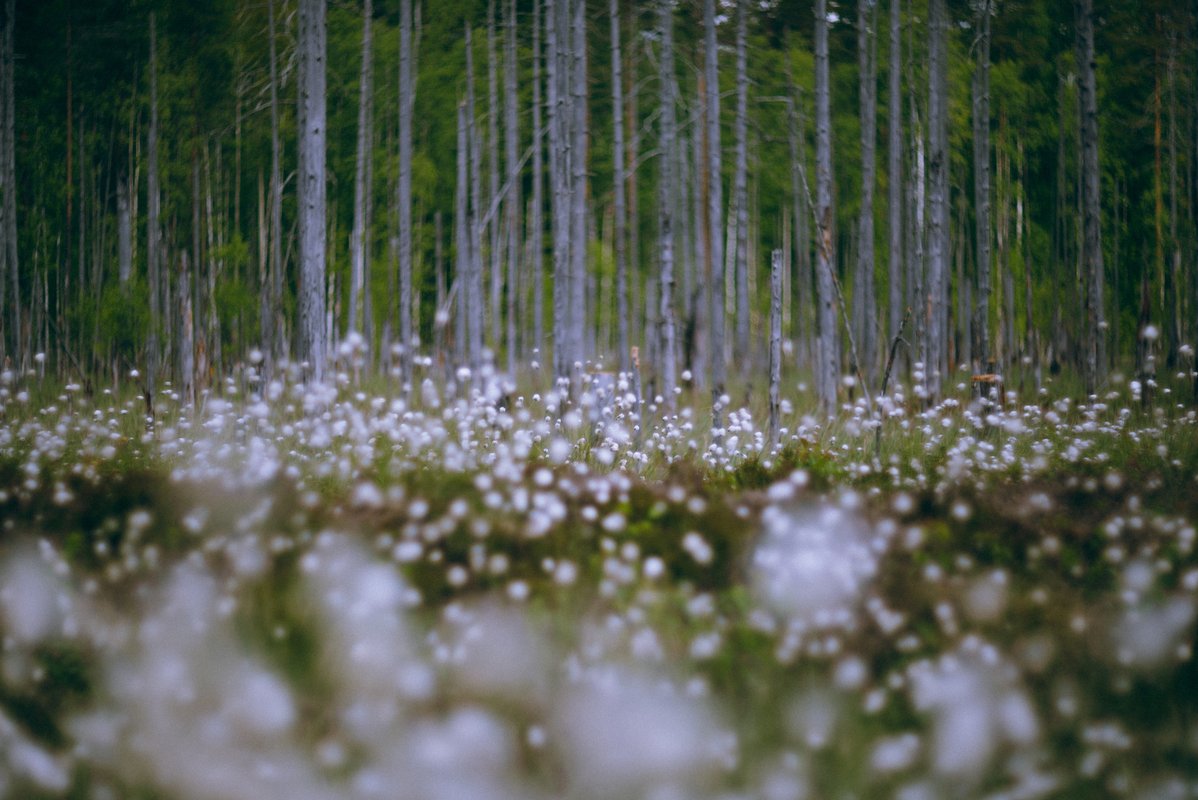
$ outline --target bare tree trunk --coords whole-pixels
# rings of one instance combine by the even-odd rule
[[[587,156],[588,144],[587,101],[586,0],[576,0],[572,29],[573,33],[573,115],[571,157],[572,161],[571,202],[571,246],[570,337],[571,360],[580,365],[590,355],[586,352],[584,335],[588,319],[586,304],[588,228],[587,223]]]
[[[771,287],[769,357],[769,443],[771,448],[779,444],[779,424],[782,341],[782,251],[776,249],[772,252],[771,263]]]
[[[184,407],[195,407],[195,355],[193,310],[191,285],[192,281],[187,251],[183,249],[180,253],[181,263],[177,286],[177,303],[180,327],[179,334],[179,358],[181,401]]]
[[[299,155],[298,212],[300,270],[299,293],[299,358],[308,363],[309,376],[316,382],[322,382],[326,347],[324,328],[325,317],[326,199],[325,166],[326,116],[325,82],[326,38],[325,0],[299,0],[299,10],[298,151]]]
[[[569,293],[569,233],[567,229],[566,188],[566,147],[563,116],[565,111],[561,87],[558,39],[560,16],[557,7],[558,0],[545,0],[545,23],[547,43],[546,64],[549,140],[549,167],[551,190],[551,223],[553,246],[553,364],[555,379],[568,378],[571,359],[566,331]]]
[[[160,253],[159,237],[160,233],[160,195],[158,171],[158,113],[156,15],[151,11],[149,20],[150,32],[150,118],[147,139],[147,273],[150,313],[150,327],[147,344],[147,366],[146,389],[148,397],[147,404],[151,409],[156,386],[159,358],[158,330],[161,324],[160,303],[161,298],[159,257]]]
[[[1086,307],[1084,373],[1087,393],[1094,393],[1104,380],[1105,362],[1105,322],[1103,304],[1103,255],[1101,245],[1101,209],[1096,80],[1092,0],[1075,0],[1077,59],[1080,68],[1079,93],[1081,116],[1081,168],[1083,188],[1082,199],[1084,233],[1082,247]]]
[[[613,124],[613,142],[614,246],[616,275],[617,359],[619,373],[627,373],[631,366],[629,346],[629,315],[626,242],[626,209],[624,147],[624,111],[620,33],[619,0],[609,0],[611,37]]]
[[[859,242],[857,256],[859,283],[854,293],[861,321],[861,362],[858,366],[867,383],[876,369],[877,331],[877,319],[875,281],[874,216],[874,191],[876,164],[876,7],[875,0],[860,0],[858,7],[858,45],[862,165],[862,196],[858,227]]]
[[[127,294],[132,270],[132,218],[130,204],[130,195],[131,189],[127,176],[121,176],[118,182],[117,195],[118,219],[118,275],[119,283],[122,294]]]
[[[1184,288],[1181,278],[1182,245],[1178,233],[1178,196],[1179,192],[1178,169],[1176,86],[1177,35],[1175,29],[1170,29],[1168,36],[1169,45],[1166,66],[1166,80],[1168,91],[1168,110],[1169,204],[1169,238],[1171,247],[1170,261],[1166,275],[1166,301],[1165,317],[1168,329],[1165,355],[1167,367],[1172,368],[1177,365],[1178,349],[1182,342],[1182,310],[1181,305]]]
[[[469,237],[469,278],[466,286],[469,366],[477,378],[482,364],[484,315],[481,243],[482,239],[481,180],[480,174],[481,152],[480,136],[477,128],[474,83],[473,50],[471,29],[467,24],[465,33],[467,84],[466,117],[468,132],[468,154],[470,198],[467,229]]]
[[[459,102],[457,120],[457,147],[456,156],[457,172],[454,219],[456,256],[454,285],[456,290],[455,360],[460,367],[467,359],[468,321],[471,310],[468,299],[471,293],[472,277],[468,204],[468,177],[469,149],[467,135],[466,106],[464,102]]]
[[[532,275],[533,331],[531,351],[535,354],[539,363],[544,356],[544,278],[543,274],[544,238],[543,212],[544,160],[541,135],[542,115],[541,61],[542,55],[540,34],[542,13],[540,0],[534,0],[532,12],[533,22],[532,122],[533,132],[533,176],[529,231]]]
[[[498,66],[495,42],[495,0],[488,0],[486,42],[488,64],[487,133],[489,190],[487,208],[495,203],[499,193],[499,139],[498,126],[499,114],[497,88],[497,72]],[[496,217],[487,224],[489,237],[490,317],[489,341],[494,355],[498,357],[501,344],[502,319],[501,315],[502,285],[502,272],[500,238],[500,226]],[[482,213],[480,208],[475,210],[481,220]]]
[[[281,146],[279,125],[278,74],[274,9],[275,0],[268,0],[268,28],[270,68],[271,131],[270,226],[270,261],[268,270],[270,283],[262,315],[262,335],[268,375],[273,371],[274,360],[287,352],[287,340],[285,336],[282,303],[283,277],[284,264],[282,254],[282,205]]]
[[[659,155],[660,172],[659,187],[659,208],[660,294],[659,298],[660,358],[660,371],[665,407],[670,413],[675,409],[676,363],[676,337],[673,305],[674,269],[674,205],[673,155],[675,147],[675,115],[673,29],[673,8],[671,0],[659,0],[659,26],[661,43],[659,91],[661,96],[660,138]]]
[[[976,239],[978,299],[974,324],[976,347],[975,355],[981,369],[986,370],[991,359],[989,328],[990,289],[991,285],[990,184],[990,118],[989,95],[991,0],[982,0],[978,10],[979,18],[979,39],[977,43],[977,64],[973,85],[974,156]]]
[[[365,262],[367,258],[367,238],[370,227],[369,217],[371,204],[370,187],[367,183],[368,164],[373,150],[372,117],[372,30],[373,0],[364,0],[363,9],[362,55],[359,76],[359,96],[357,150],[355,170],[354,217],[351,239],[351,271],[347,330],[351,332],[358,331],[360,326],[364,325],[363,314],[365,287]]]
[[[710,361],[713,435],[718,436],[723,427],[721,399],[725,392],[726,374],[725,347],[725,284],[724,263],[722,171],[718,61],[714,0],[706,0],[704,7],[705,35],[705,112],[707,155],[706,176],[707,216],[705,227],[704,253],[707,259],[704,272],[708,282],[710,298],[710,340],[708,357]],[[744,200],[743,147],[742,89],[747,94],[747,80],[744,76],[742,29],[746,3],[738,1],[737,65],[737,141],[735,190],[738,204]],[[738,316],[737,347],[741,361],[747,361],[747,349],[740,340],[740,321]],[[739,228],[736,254],[740,255]]]
[[[504,84],[505,128],[505,159],[507,170],[508,193],[506,198],[507,268],[506,293],[506,340],[507,370],[510,375],[515,375],[517,355],[516,318],[516,300],[519,295],[518,266],[521,198],[519,188],[517,87],[516,60],[516,28],[517,24],[515,0],[509,0],[506,10]]]
[[[735,262],[736,298],[736,338],[741,377],[747,379],[753,360],[750,354],[750,300],[748,243],[747,144],[747,107],[748,87],[747,64],[747,26],[748,0],[737,0],[736,83],[737,103],[735,125],[736,146],[733,187],[736,216]],[[719,171],[713,173],[713,181],[719,182]],[[712,118],[718,126],[718,113]]]
[[[904,314],[903,255],[902,166],[901,47],[901,0],[890,0],[888,122],[888,238],[889,242],[888,265],[888,338],[897,336]]]
[[[0,135],[3,145],[0,149],[0,184],[4,188],[1,210],[3,229],[0,233],[4,241],[4,259],[7,263],[11,294],[11,315],[9,320],[11,349],[10,354],[18,367],[23,363],[25,354],[22,338],[22,323],[23,311],[21,294],[16,217],[17,211],[15,160],[15,109],[14,105],[15,77],[14,31],[15,27],[15,0],[6,0],[3,39],[3,53],[0,57],[0,70],[3,74],[3,84],[0,88],[0,100],[3,104],[0,114],[3,124]],[[4,275],[0,269],[0,309],[3,309]]]
[[[832,193],[832,150],[830,104],[827,0],[815,0],[815,66],[817,154],[817,217],[819,225],[817,255],[818,347],[816,386],[822,411],[828,416],[836,411],[840,348],[835,313],[833,220]]]
[[[934,402],[939,396],[942,383],[947,376],[947,311],[945,299],[948,280],[949,240],[949,226],[947,114],[947,28],[945,0],[930,0],[929,79],[929,212],[927,293],[929,313],[927,336],[928,362],[925,366],[928,375],[929,399]]]
[[[413,74],[414,58],[412,36],[412,15],[411,0],[401,0],[400,7],[399,101],[398,142],[399,158],[397,182],[397,199],[399,339],[402,347],[400,359],[401,374],[405,385],[410,381],[413,350],[415,346],[412,315],[413,257],[412,228],[412,119],[415,89]]]

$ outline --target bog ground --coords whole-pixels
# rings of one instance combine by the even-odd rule
[[[308,386],[283,380],[259,387],[247,372],[194,412],[170,407],[147,429],[141,401],[7,374],[0,431],[0,626],[0,791],[10,797],[279,798],[1037,798],[1189,798],[1198,793],[1198,557],[1196,553],[1198,434],[1195,412],[1165,392],[1147,409],[1122,385],[1088,405],[1046,395],[1014,408],[952,396],[930,411],[912,412],[901,394],[880,400],[881,437],[861,403],[827,425],[786,408],[781,446],[769,448],[749,411],[730,408],[720,447],[690,411],[640,424],[622,384],[612,393],[522,395],[483,375],[465,397],[444,397],[430,384],[406,398],[392,386]]]

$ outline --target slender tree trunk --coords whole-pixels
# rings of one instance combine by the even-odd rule
[[[117,195],[118,219],[118,276],[119,284],[122,294],[127,294],[132,271],[132,218],[130,204],[130,198],[131,188],[127,177],[122,175],[118,182]]]
[[[570,344],[572,362],[579,365],[587,359],[584,334],[587,329],[588,316],[586,306],[588,229],[587,222],[587,156],[588,146],[587,99],[586,4],[585,0],[576,0],[572,29],[573,35],[573,94],[572,107],[573,115],[571,155],[572,163],[571,210],[571,239]]]
[[[323,380],[325,349],[324,324],[325,320],[326,196],[325,169],[326,117],[325,83],[326,41],[326,15],[325,0],[299,0],[299,11],[298,149],[299,155],[298,190],[298,214],[300,267],[299,314],[299,358],[308,363],[309,376],[318,383]]]
[[[495,41],[495,0],[488,0],[486,42],[488,64],[487,133],[489,191],[487,208],[495,203],[499,194],[499,142],[498,123],[500,115],[497,90],[497,77],[498,65]],[[494,355],[498,357],[502,340],[502,250],[500,246],[500,227],[498,218],[492,218],[487,227],[489,238],[489,265],[490,289],[489,317],[490,321],[489,341]],[[476,214],[482,216],[481,209],[476,209]]]
[[[659,298],[660,358],[660,376],[666,411],[672,412],[675,408],[676,364],[676,337],[673,304],[674,272],[674,204],[673,155],[675,147],[675,119],[673,25],[673,6],[671,0],[659,0],[660,64],[659,88],[661,99],[659,160],[660,169],[659,188],[659,222],[660,294]]]
[[[272,373],[275,359],[284,355],[287,349],[282,306],[283,274],[284,266],[282,254],[282,193],[280,119],[278,92],[279,86],[274,9],[275,0],[267,0],[270,74],[271,130],[270,230],[269,287],[265,294],[266,298],[262,318],[262,336],[268,376]]]
[[[469,279],[466,285],[469,365],[476,379],[480,373],[483,357],[484,306],[482,263],[482,246],[483,220],[481,188],[481,137],[477,129],[477,124],[474,83],[473,49],[471,28],[467,24],[465,33],[467,85],[466,116],[468,131],[468,154],[470,198],[467,229],[469,236]]]
[[[1086,316],[1085,331],[1084,375],[1087,393],[1094,393],[1104,380],[1105,362],[1105,321],[1103,307],[1103,255],[1101,245],[1101,209],[1096,80],[1092,0],[1075,0],[1077,59],[1080,68],[1079,93],[1081,116],[1081,168],[1083,188],[1082,199],[1084,233],[1082,242]]]
[[[544,355],[544,234],[543,213],[544,159],[542,139],[541,23],[542,15],[540,0],[534,0],[532,17],[533,65],[532,78],[533,176],[532,180],[529,229],[531,262],[533,317],[532,353],[539,364]]]
[[[397,182],[397,198],[399,339],[401,344],[401,372],[405,386],[410,380],[415,337],[412,315],[413,274],[412,207],[412,134],[414,98],[414,51],[412,37],[412,15],[411,0],[400,0],[399,105],[398,138],[399,160]]]
[[[725,348],[725,284],[724,263],[722,169],[718,60],[714,0],[706,0],[704,7],[705,35],[705,94],[704,107],[706,130],[706,181],[707,214],[703,251],[707,260],[704,271],[710,297],[710,340],[709,349],[713,432],[718,437],[723,426],[721,397],[725,394],[726,373]],[[742,143],[741,90],[748,87],[741,85],[743,69],[743,48],[740,17],[744,15],[744,2],[738,2],[737,64],[737,141],[735,190],[738,204],[742,197]],[[741,361],[747,361],[747,348],[742,349],[738,319],[738,351]]]
[[[901,0],[890,0],[888,99],[888,236],[889,243],[888,264],[888,338],[897,336],[904,314],[903,214],[902,203],[903,172],[902,168],[901,45]]]
[[[553,366],[555,378],[559,380],[568,376],[571,356],[566,334],[568,293],[569,239],[566,221],[566,145],[563,117],[565,109],[561,90],[560,59],[558,40],[560,17],[556,0],[545,0],[546,66],[549,139],[549,169],[551,193],[551,216],[553,267]]]
[[[874,281],[875,265],[874,230],[874,192],[876,161],[876,7],[875,0],[861,0],[858,6],[858,55],[859,67],[862,170],[862,198],[858,226],[859,243],[857,264],[860,283],[855,292],[855,300],[860,309],[861,331],[860,371],[868,383],[876,367],[877,315]]]
[[[973,84],[974,160],[974,178],[978,299],[974,325],[976,348],[975,355],[981,369],[986,370],[991,358],[990,350],[989,319],[991,276],[990,225],[990,123],[989,88],[991,0],[982,0],[978,10],[979,34],[977,45],[977,63]]]
[[[466,106],[464,102],[459,102],[457,120],[457,147],[456,154],[457,176],[455,194],[454,226],[456,255],[454,287],[456,291],[455,360],[460,367],[467,360],[468,318],[471,311],[468,300],[472,284],[468,203],[468,171],[469,155],[467,133]]]
[[[626,208],[624,148],[624,109],[619,4],[621,0],[609,0],[611,38],[613,124],[613,139],[614,247],[616,274],[617,359],[619,373],[627,373],[631,366],[629,346],[629,312],[626,243]]]
[[[777,446],[779,442],[780,386],[781,378],[782,333],[782,251],[775,249],[771,257],[771,286],[769,354],[769,443],[771,448]]]
[[[834,259],[832,189],[832,152],[830,104],[827,0],[815,0],[815,62],[817,165],[817,215],[818,223],[817,272],[818,332],[817,391],[822,411],[828,416],[836,411],[840,351],[835,312]]]
[[[147,406],[152,409],[153,395],[155,391],[159,359],[158,332],[161,324],[160,303],[161,298],[160,277],[160,240],[160,195],[158,171],[158,112],[156,15],[152,11],[149,18],[150,35],[150,116],[147,143],[147,274],[150,311],[150,327],[147,343],[147,367],[146,388],[148,397]]]
[[[737,0],[736,64],[736,91],[737,101],[735,125],[736,146],[733,185],[736,216],[735,263],[736,297],[736,341],[742,379],[747,379],[753,360],[750,354],[750,333],[751,313],[749,275],[748,232],[749,221],[747,183],[747,123],[748,101],[747,50],[747,28],[748,0]],[[713,172],[713,181],[719,182],[719,171]],[[713,119],[718,127],[718,113]]]
[[[364,322],[363,311],[365,288],[365,262],[368,257],[367,237],[370,226],[369,217],[371,204],[370,189],[367,183],[368,164],[373,150],[372,119],[372,32],[373,0],[364,0],[363,7],[361,62],[359,76],[359,96],[357,150],[355,170],[354,217],[351,239],[351,271],[347,330],[351,332],[359,331]]]
[[[17,222],[17,190],[15,166],[15,109],[14,105],[15,83],[15,54],[14,50],[15,0],[6,0],[3,39],[3,53],[0,57],[0,69],[3,75],[3,84],[0,88],[0,100],[3,104],[0,115],[4,125],[0,135],[3,145],[0,149],[0,184],[3,188],[2,213],[3,229],[0,234],[3,238],[11,293],[11,315],[9,320],[11,348],[10,352],[16,365],[21,366],[24,361],[22,319],[24,315],[20,286]],[[0,286],[0,309],[3,308],[4,289]],[[0,270],[0,285],[4,283],[4,272]]]
[[[1171,369],[1177,365],[1178,349],[1182,342],[1182,316],[1181,301],[1184,291],[1181,275],[1182,246],[1178,230],[1178,197],[1179,191],[1177,133],[1176,83],[1177,37],[1176,31],[1171,29],[1168,35],[1169,46],[1166,67],[1166,80],[1168,91],[1168,141],[1167,145],[1169,160],[1169,226],[1170,256],[1166,279],[1166,303],[1165,316],[1168,328],[1166,347],[1166,366]]]
[[[949,265],[949,214],[948,181],[949,155],[947,137],[947,26],[945,0],[930,0],[929,75],[929,211],[927,292],[929,315],[927,335],[929,399],[934,402],[939,396],[942,383],[948,375],[947,352],[948,338],[946,296]]]
[[[505,119],[505,160],[507,171],[508,194],[505,199],[506,207],[507,259],[506,302],[506,340],[507,370],[510,375],[515,375],[517,358],[516,315],[516,300],[519,295],[518,266],[521,198],[519,188],[517,84],[516,61],[516,32],[517,24],[515,0],[508,0],[505,15],[504,103]]]
[[[181,402],[187,409],[195,406],[195,354],[193,309],[191,285],[191,270],[186,249],[180,253],[181,263],[177,286],[177,304],[179,319],[179,359]]]

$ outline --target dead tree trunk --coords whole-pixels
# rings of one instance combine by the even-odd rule
[[[1105,321],[1103,307],[1103,255],[1101,245],[1101,209],[1096,80],[1092,0],[1075,0],[1077,61],[1080,69],[1078,86],[1081,117],[1081,163],[1083,226],[1082,259],[1085,290],[1084,374],[1087,394],[1093,394],[1104,380],[1105,362]]]
[[[325,170],[326,114],[325,86],[326,38],[325,0],[299,0],[299,48],[298,113],[299,133],[298,216],[300,271],[298,311],[299,331],[299,358],[308,363],[309,376],[316,382],[322,382],[325,356],[325,321],[326,193]]]
[[[827,0],[815,0],[815,66],[817,165],[817,206],[818,232],[817,257],[818,347],[816,382],[821,409],[828,416],[836,411],[840,350],[835,311],[835,294],[832,189],[832,150],[830,104]]]
[[[661,103],[659,159],[659,271],[660,291],[659,299],[660,380],[666,409],[671,412],[675,407],[676,366],[676,337],[673,305],[674,269],[674,204],[673,157],[675,146],[675,117],[673,27],[673,8],[671,0],[659,0],[658,14],[661,46],[659,84]]]
[[[373,0],[364,0],[363,9],[362,53],[359,77],[359,100],[356,165],[355,170],[354,215],[353,228],[351,236],[351,271],[347,329],[351,332],[357,331],[362,324],[365,287],[365,262],[367,258],[367,232],[369,228],[370,188],[367,182],[368,165],[373,150],[372,121],[372,29]]]

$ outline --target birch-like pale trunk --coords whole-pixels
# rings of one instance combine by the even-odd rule
[[[130,193],[131,189],[127,177],[123,176],[118,180],[117,193],[118,225],[118,278],[121,291],[123,295],[127,295],[132,271],[132,238],[133,228],[130,201]]]
[[[573,38],[573,55],[572,108],[573,114],[571,156],[572,161],[571,198],[571,233],[570,330],[569,334],[572,366],[576,371],[587,358],[584,335],[588,319],[586,303],[588,232],[587,195],[588,106],[586,31],[586,0],[575,0],[572,28]]]
[[[354,217],[351,238],[351,272],[347,329],[351,332],[359,331],[359,326],[364,325],[365,265],[367,257],[367,232],[370,228],[369,216],[371,207],[370,188],[367,182],[368,165],[373,151],[372,116],[372,32],[373,0],[364,0],[361,58],[359,77],[359,101],[356,162],[355,166]],[[405,6],[411,0],[403,0]]]
[[[325,170],[326,116],[326,0],[299,0],[298,147],[298,225],[300,272],[298,305],[299,359],[308,364],[308,374],[317,384],[323,380],[325,355],[325,323],[326,193]]]
[[[942,384],[947,376],[947,309],[945,300],[949,266],[949,226],[947,114],[947,28],[945,0],[930,0],[929,73],[929,134],[928,259],[927,298],[928,317],[927,334],[928,361],[927,366],[929,401],[935,402],[939,397]]]
[[[890,0],[888,99],[888,281],[888,322],[887,335],[891,338],[897,336],[904,314],[903,214],[902,123],[901,88],[901,0]]]
[[[836,411],[840,355],[839,338],[836,323],[836,302],[834,280],[834,257],[832,191],[832,150],[830,104],[827,0],[815,0],[815,54],[817,206],[816,213],[818,222],[816,263],[818,322],[816,385],[821,409],[826,416]]]
[[[1085,288],[1085,319],[1083,339],[1084,353],[1083,359],[1085,387],[1088,394],[1093,394],[1104,381],[1105,361],[1105,323],[1103,303],[1103,285],[1104,269],[1101,242],[1101,207],[1096,74],[1096,59],[1094,45],[1094,17],[1092,0],[1075,0],[1077,62],[1080,74],[1078,84],[1081,119],[1081,170],[1083,223],[1082,250],[1083,281]]]
[[[725,334],[725,284],[724,263],[722,171],[718,61],[718,46],[715,21],[715,0],[704,0],[705,47],[705,95],[704,106],[706,151],[707,163],[704,171],[707,209],[703,252],[708,260],[703,270],[709,293],[710,339],[708,354],[710,362],[713,431],[718,432],[723,428],[721,399],[726,387]],[[744,57],[741,26],[743,22],[745,2],[739,2],[738,7],[737,59],[737,94],[738,100],[736,130],[737,140],[735,192],[738,204],[743,200],[744,176],[740,171],[744,165],[742,104]],[[741,363],[749,361],[747,347],[742,349],[739,334],[740,319],[738,315],[738,352]],[[738,229],[737,250],[740,256],[740,238]]]
[[[543,215],[544,158],[541,131],[542,126],[541,41],[541,22],[542,16],[540,0],[534,0],[532,12],[532,60],[532,84],[533,172],[531,194],[529,232],[531,263],[532,301],[533,309],[531,350],[539,363],[544,356],[544,234]]]
[[[734,270],[736,286],[736,347],[742,378],[747,378],[753,362],[750,346],[751,313],[748,246],[749,220],[747,181],[747,119],[748,87],[747,64],[747,12],[748,0],[737,0],[736,67],[736,89],[737,103],[735,121],[735,155],[733,188],[736,213]],[[718,182],[720,174],[717,170],[713,175],[713,181]],[[718,128],[718,113],[714,118],[714,123]]]
[[[160,197],[158,163],[158,112],[156,14],[152,11],[149,17],[150,57],[150,115],[147,139],[147,273],[150,313],[150,327],[147,339],[147,371],[146,382],[147,404],[151,409],[157,380],[159,352],[158,337],[161,313],[159,221],[160,207]]]
[[[549,142],[549,171],[551,194],[551,216],[553,271],[552,303],[553,307],[553,362],[554,376],[558,381],[569,376],[570,355],[566,332],[568,309],[569,232],[567,228],[566,197],[566,142],[563,128],[564,100],[561,93],[560,56],[558,43],[559,23],[558,0],[545,0],[546,66]]]
[[[861,128],[862,180],[861,208],[858,220],[857,272],[859,279],[854,294],[855,305],[859,308],[861,349],[859,355],[862,363],[857,366],[868,384],[876,368],[877,338],[878,338],[875,282],[874,212],[874,190],[876,167],[876,0],[860,0],[858,6],[857,35],[859,74],[859,106]]]
[[[415,339],[412,314],[413,270],[412,215],[412,160],[413,146],[412,137],[414,94],[412,24],[411,0],[400,0],[399,102],[398,141],[399,159],[397,181],[397,204],[399,339],[402,347],[400,361],[402,378],[405,384],[411,379],[411,367]]]
[[[475,377],[479,375],[482,364],[484,317],[482,262],[481,145],[476,116],[472,35],[470,27],[467,23],[465,34],[467,99],[466,110],[468,145],[469,203],[467,232],[469,236],[469,277],[466,283],[468,344],[469,365]]]
[[[517,363],[517,315],[519,244],[521,198],[519,188],[517,84],[516,63],[516,30],[517,24],[515,0],[508,0],[505,15],[504,72],[504,102],[505,130],[504,137],[508,192],[505,198],[507,246],[506,270],[505,346],[508,375],[515,375]],[[534,138],[538,135],[534,129]]]
[[[283,273],[282,238],[282,195],[281,156],[278,67],[274,9],[276,0],[267,0],[270,73],[271,132],[270,223],[270,260],[268,268],[270,284],[266,296],[262,319],[262,336],[268,376],[272,371],[274,360],[287,352],[287,340],[284,323],[282,305]]]
[[[771,449],[779,444],[780,391],[782,352],[782,260],[782,250],[774,249],[771,256],[770,308],[769,325],[770,329],[769,344],[769,442]]]
[[[0,171],[3,188],[2,212],[3,218],[4,259],[7,263],[9,286],[11,293],[11,315],[9,319],[11,349],[10,353],[15,364],[19,366],[24,362],[22,319],[24,315],[20,286],[17,222],[17,190],[15,166],[15,54],[14,34],[16,17],[15,12],[15,0],[6,0],[3,40],[3,54],[0,58],[0,68],[3,72],[2,99],[3,107],[0,111],[3,123],[0,133],[2,140]],[[4,275],[0,270],[0,309],[3,309]]]
[[[470,311],[467,298],[470,293],[471,271],[470,238],[468,216],[468,149],[466,107],[464,102],[458,102],[454,229],[456,255],[454,284],[456,299],[454,357],[459,366],[466,362],[469,333],[468,318]]]
[[[660,376],[662,393],[666,410],[672,412],[676,406],[675,392],[676,382],[676,336],[673,303],[674,273],[674,204],[673,155],[675,147],[675,116],[673,30],[673,0],[659,0],[658,9],[660,41],[660,62],[659,85],[661,109],[660,121],[659,170],[659,280],[660,284],[659,307]]]
[[[977,51],[977,62],[973,83],[974,163],[974,207],[976,222],[976,245],[978,297],[974,320],[975,356],[981,369],[986,371],[991,360],[989,326],[989,315],[991,288],[991,225],[990,202],[990,116],[989,91],[991,0],[981,0],[978,11],[979,17]]]
[[[193,307],[191,286],[192,282],[188,254],[185,249],[180,251],[180,272],[176,286],[179,327],[179,361],[181,404],[188,409],[194,408],[195,400],[195,356]]]
[[[617,360],[619,373],[627,373],[631,365],[630,359],[628,285],[626,243],[626,207],[624,149],[624,108],[619,4],[620,0],[609,0],[611,41],[613,124],[613,205],[614,249],[616,273]]]
[[[499,143],[498,122],[500,114],[498,105],[497,78],[498,65],[495,40],[495,0],[489,0],[487,7],[487,26],[486,35],[488,91],[487,104],[487,122],[488,208],[495,203],[499,193]],[[498,356],[501,344],[502,318],[501,314],[502,286],[502,250],[500,246],[500,226],[496,217],[487,224],[489,261],[490,295],[489,313],[490,323],[489,340],[493,353]],[[475,213],[481,218],[483,214],[481,207],[476,207]]]

